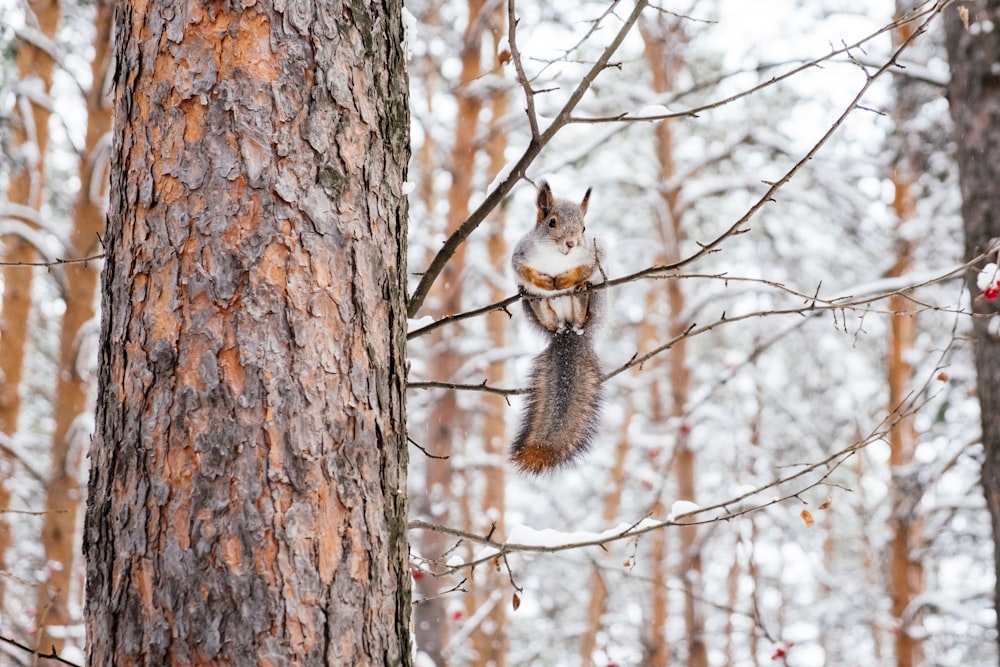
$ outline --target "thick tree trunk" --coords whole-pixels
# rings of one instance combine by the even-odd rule
[[[106,250],[99,398],[86,521],[88,664],[93,665],[409,665],[409,572],[406,564],[404,364],[406,210],[402,192],[408,155],[407,81],[402,50],[401,3],[257,3],[253,5],[163,2],[119,3],[114,163]]]
[[[994,66],[1000,59],[1000,31],[983,27],[1000,25],[1000,0],[966,0],[948,8],[945,14],[946,44],[951,70],[951,79],[948,90],[952,118],[955,124],[957,155],[962,196],[966,259],[972,259],[987,251],[1000,234],[1000,162],[995,157],[1000,154],[1000,76]],[[985,455],[982,470],[982,482],[987,505],[992,519],[995,553],[995,571],[1000,574],[1000,336],[997,325],[1000,315],[993,307],[996,302],[985,301],[979,294],[975,268],[967,273],[967,282],[976,315],[973,319],[973,344],[977,376],[977,388],[981,409],[982,439]],[[996,576],[995,603],[1000,611],[1000,576]]]

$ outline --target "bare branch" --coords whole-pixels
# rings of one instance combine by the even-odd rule
[[[450,588],[428,597],[419,599],[413,600],[412,604],[414,605],[431,600],[456,592],[468,593],[468,590],[462,586],[466,583],[467,579],[463,578],[462,580]]]
[[[944,273],[909,284],[900,285],[889,291],[879,291],[855,297],[839,296],[824,300],[817,295],[808,295],[794,291],[778,283],[753,279],[742,279],[720,276],[722,280],[748,280],[765,283],[801,297],[807,301],[806,305],[796,308],[774,309],[755,311],[732,317],[724,317],[700,327],[693,323],[682,333],[645,354],[633,356],[629,361],[602,377],[605,381],[635,366],[641,365],[653,357],[669,349],[681,340],[704,333],[725,324],[731,324],[750,319],[779,315],[817,315],[824,312],[844,310],[855,310],[898,294],[943,281],[955,276],[977,260],[974,260],[968,264],[953,268]]]
[[[511,58],[514,64],[517,77],[525,96],[526,111],[532,140],[539,140],[540,134],[534,100],[535,92],[524,71],[521,55],[516,42],[518,20],[515,13],[515,0],[508,0],[507,7],[508,29],[508,41],[511,53]]]
[[[55,258],[49,261],[29,262],[18,262],[0,261],[0,266],[42,267],[50,267],[67,264],[83,263],[85,264],[94,261],[106,258],[104,253],[99,254],[81,258]]]
[[[408,442],[416,447],[425,454],[428,458],[440,460],[446,460],[450,458],[449,456],[445,455],[434,455],[429,452],[421,445],[412,438],[408,436],[407,437]]]
[[[444,317],[427,325],[412,331],[407,334],[407,341],[426,334],[441,326],[450,323],[455,322],[485,314],[498,310],[502,310],[510,314],[507,308],[521,299],[520,295],[515,295],[499,301],[476,309],[453,315]]]
[[[48,655],[25,645],[14,639],[0,635],[0,640],[30,654],[34,658],[39,658],[51,660],[73,667],[83,667],[75,663],[60,657],[57,653],[54,647]]]
[[[472,391],[477,391],[506,396],[525,394],[530,391],[526,388],[518,388],[508,389],[492,387],[488,386],[485,381],[480,384],[467,384],[436,381],[407,382],[407,389],[430,389],[434,388],[455,390]]]

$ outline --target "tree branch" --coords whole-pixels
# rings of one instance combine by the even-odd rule
[[[49,654],[45,654],[37,650],[31,648],[11,638],[0,635],[0,641],[4,642],[28,653],[34,657],[56,661],[65,665],[72,667],[83,667],[75,663],[67,660],[58,656],[54,646]]]
[[[85,264],[92,261],[100,260],[105,258],[105,253],[98,254],[82,258],[69,259],[67,258],[55,258],[49,261],[27,262],[20,262],[0,261],[0,266],[41,267],[51,267],[59,265],[81,263]]]

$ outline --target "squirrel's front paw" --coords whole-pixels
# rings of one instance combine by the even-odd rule
[[[556,277],[545,273],[537,272],[532,283],[539,289],[547,291],[553,291],[557,289],[557,284],[558,282]]]

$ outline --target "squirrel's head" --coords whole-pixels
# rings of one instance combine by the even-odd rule
[[[536,201],[537,211],[537,224],[545,233],[552,242],[556,244],[560,252],[567,254],[575,248],[584,244],[585,228],[584,217],[586,213],[592,188],[588,188],[580,204],[556,199],[552,193],[551,189],[547,182],[543,180],[539,184]]]

